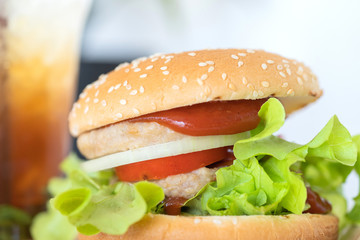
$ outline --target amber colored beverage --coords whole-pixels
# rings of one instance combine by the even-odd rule
[[[6,204],[20,208],[31,214],[38,212],[44,205],[48,197],[46,189],[47,182],[50,178],[59,174],[59,164],[69,152],[71,143],[67,127],[67,116],[73,99],[78,70],[79,48],[80,37],[90,0],[63,0],[59,1],[37,0],[32,1],[18,0],[5,0],[4,6],[0,10],[0,84],[0,204]]]

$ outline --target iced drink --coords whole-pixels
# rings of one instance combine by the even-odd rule
[[[0,165],[0,204],[7,204],[23,209],[33,215],[43,207],[47,198],[46,187],[49,178],[58,174],[58,165],[69,152],[71,143],[67,128],[67,116],[73,99],[78,70],[79,52],[79,43],[84,22],[91,0],[63,0],[59,1],[39,0],[5,0],[0,2]]]

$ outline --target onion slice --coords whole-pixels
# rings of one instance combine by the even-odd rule
[[[154,145],[112,154],[88,161],[81,164],[82,169],[87,172],[94,172],[134,163],[165,157],[173,156],[183,154],[216,148],[234,145],[238,140],[250,137],[250,132],[237,133],[239,134],[225,135],[199,136],[195,137],[192,136],[186,137],[180,140]]]

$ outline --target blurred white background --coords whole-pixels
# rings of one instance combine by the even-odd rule
[[[288,140],[304,143],[312,138],[324,125],[332,115],[336,114],[352,134],[360,134],[360,77],[358,73],[360,69],[360,0],[304,0],[300,1],[278,0],[139,0],[98,0],[94,3],[84,38],[83,47],[83,61],[92,62],[108,62],[117,63],[125,59],[130,60],[136,57],[148,55],[157,52],[171,52],[209,48],[227,48],[231,47],[261,49],[277,53],[290,58],[294,58],[310,66],[318,77],[324,92],[323,97],[316,103],[290,117],[281,132]],[[346,191],[349,196],[353,196],[358,188],[358,183],[354,175],[347,185]]]

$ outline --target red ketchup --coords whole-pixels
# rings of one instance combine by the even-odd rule
[[[187,200],[186,198],[180,197],[166,197],[164,200],[164,212],[169,215],[180,215],[181,213],[181,208],[183,205]]]
[[[307,187],[307,198],[306,203],[310,205],[310,207],[309,209],[305,211],[305,213],[320,214],[325,214],[331,212],[332,208],[329,202],[326,200],[322,198],[321,198],[319,194],[313,191],[312,191],[310,187]]]
[[[256,100],[217,101],[209,102],[204,103],[157,112],[141,116],[128,120],[130,122],[156,122],[177,132],[193,136],[219,135],[236,134],[256,128],[260,120],[258,116],[258,112],[261,106],[267,99],[259,99]]]

